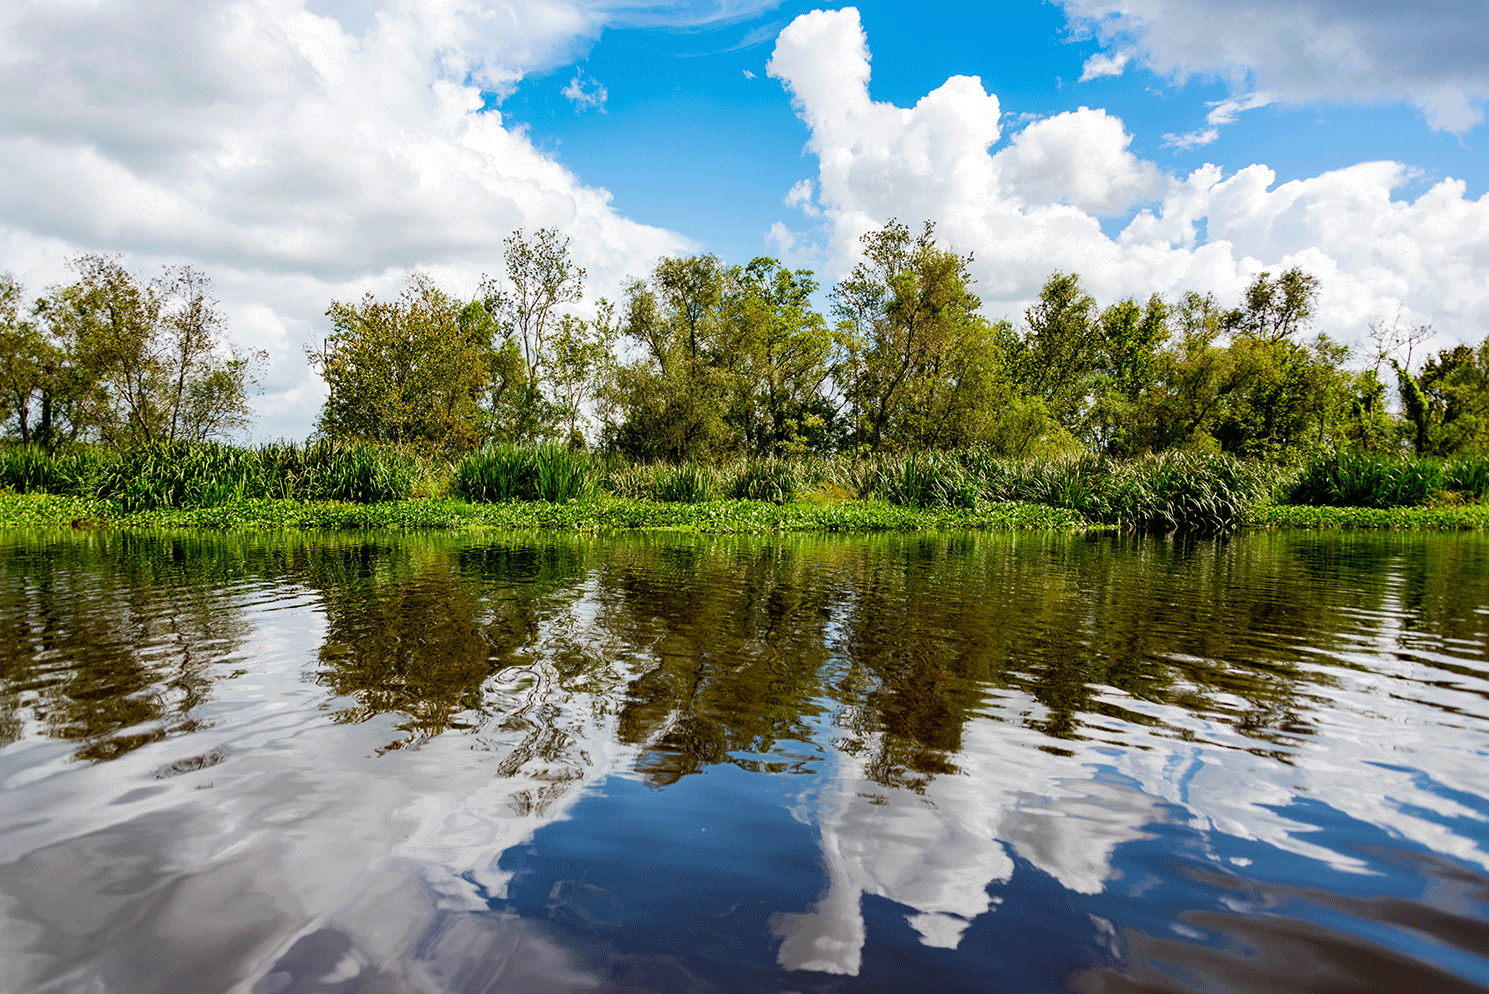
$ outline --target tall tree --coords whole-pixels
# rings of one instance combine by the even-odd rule
[[[333,302],[328,312],[333,330],[321,347],[310,354],[327,385],[328,394],[317,428],[327,436],[411,445],[438,451],[461,451],[476,443],[481,431],[480,400],[487,383],[491,327],[482,308],[465,307],[435,286],[427,275],[415,273],[397,301],[381,302],[368,293],[358,305]]]
[[[40,351],[42,432],[48,440],[87,437],[118,445],[227,436],[245,427],[250,417],[247,395],[253,363],[262,359],[263,353],[239,354],[227,344],[224,323],[206,277],[190,267],[167,268],[158,278],[145,282],[126,269],[115,256],[85,255],[69,262],[79,277],[73,284],[52,287],[33,309],[50,336],[53,349]]]
[[[1090,421],[1095,400],[1096,376],[1102,364],[1103,339],[1096,301],[1084,291],[1078,275],[1056,272],[1044,283],[1039,301],[1024,313],[1028,331],[1022,340],[1004,338],[1007,358],[1016,378],[1028,393],[1041,399],[1055,418],[1074,435],[1090,443]]]
[[[970,289],[969,257],[936,246],[933,222],[926,222],[918,236],[912,236],[907,226],[892,218],[883,228],[863,235],[863,258],[831,294],[837,321],[838,356],[833,373],[849,412],[855,444],[873,451],[915,443],[922,432],[914,429],[913,405],[940,391],[939,375],[957,365],[955,350],[974,346],[980,300]]]
[[[647,280],[632,280],[625,288],[620,333],[644,351],[636,360],[615,364],[601,399],[607,443],[636,458],[705,459],[737,448],[737,437],[725,417],[735,370],[722,332],[726,324],[722,312],[726,272],[716,257],[704,255],[661,260]]]
[[[25,314],[23,286],[10,273],[0,274],[0,422],[13,423],[21,441],[26,444],[33,440],[31,417],[33,408],[47,392],[48,371],[57,365],[58,357],[55,347]]]
[[[597,329],[588,322],[578,322],[562,309],[583,299],[586,271],[572,260],[569,239],[554,228],[541,228],[530,241],[520,229],[504,240],[505,282],[486,277],[481,286],[482,305],[495,324],[487,366],[492,378],[488,388],[489,437],[496,440],[529,441],[554,435],[577,418],[553,392],[553,386],[571,372],[576,350],[592,352],[595,341],[588,336]],[[571,364],[567,374],[556,367],[566,360]],[[558,355],[560,337],[566,358]]]
[[[825,321],[810,302],[819,285],[808,270],[789,270],[774,259],[759,256],[746,266],[729,269],[723,300],[727,364],[735,374],[729,415],[742,436],[742,447],[758,455],[778,455],[826,446],[832,411],[820,392],[829,372],[833,341]]]

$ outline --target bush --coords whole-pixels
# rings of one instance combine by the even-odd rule
[[[717,488],[713,485],[712,475],[707,468],[696,463],[689,463],[666,468],[657,474],[655,485],[655,495],[657,500],[664,502],[697,503],[707,501]]]

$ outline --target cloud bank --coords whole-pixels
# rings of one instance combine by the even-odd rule
[[[1211,164],[1178,178],[1133,155],[1123,122],[1102,110],[1083,108],[1032,123],[1006,136],[1000,126],[1000,102],[974,77],[954,76],[907,109],[871,99],[869,45],[855,8],[802,14],[781,33],[767,71],[783,84],[810,133],[808,148],[820,160],[815,204],[793,192],[792,203],[821,211],[819,259],[841,272],[856,258],[859,237],[888,218],[937,220],[939,235],[961,252],[972,251],[979,290],[991,315],[1017,317],[1053,270],[1078,271],[1101,301],[1158,291],[1172,296],[1194,288],[1234,298],[1256,272],[1300,265],[1322,278],[1320,328],[1350,343],[1363,342],[1369,320],[1401,314],[1406,320],[1432,322],[1443,338],[1478,342],[1489,328],[1489,199],[1468,200],[1464,182],[1445,178],[1412,200],[1393,199],[1415,174],[1400,162],[1370,162],[1279,185],[1271,168],[1256,164],[1227,175]],[[780,228],[773,236],[777,245],[800,246],[806,233]],[[1219,107],[1222,118],[1239,107]]]
[[[0,269],[15,270],[33,292],[66,276],[61,261],[84,250],[120,253],[131,268],[148,273],[164,262],[191,262],[213,277],[239,344],[269,350],[257,435],[305,436],[319,408],[324,388],[305,363],[304,348],[324,333],[323,312],[331,300],[393,291],[413,268],[425,268],[456,291],[473,292],[482,271],[500,271],[501,239],[515,229],[553,225],[573,237],[573,249],[600,292],[661,255],[688,247],[678,235],[620,217],[606,191],[585,184],[486,106],[481,92],[506,93],[527,73],[565,64],[610,21],[735,19],[757,6],[690,4],[659,12],[649,7],[558,2],[476,3],[465,0],[390,0],[377,6],[324,0],[226,0],[68,3],[16,0],[0,8]]]
[[[1410,102],[1419,108],[1433,128],[1461,133],[1484,121],[1482,105],[1489,97],[1489,8],[1479,0],[1443,0],[1413,4],[1381,3],[1376,0],[1061,0],[1076,31],[1095,35],[1105,50],[1088,59],[1082,79],[1119,74],[1130,62],[1181,82],[1194,76],[1226,79],[1238,95],[1266,91],[1285,103],[1332,101],[1355,103]]]

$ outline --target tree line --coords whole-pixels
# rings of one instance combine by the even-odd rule
[[[1099,305],[1074,273],[1054,272],[1020,322],[988,319],[973,288],[971,258],[938,244],[931,222],[917,232],[893,220],[863,237],[863,260],[829,292],[829,314],[815,310],[816,276],[765,257],[732,267],[710,254],[662,259],[648,275],[624,283],[619,301],[598,300],[589,319],[571,313],[584,299],[586,274],[555,229],[513,233],[504,243],[502,278],[484,277],[473,300],[464,300],[415,273],[397,299],[331,303],[328,335],[308,353],[329,390],[316,433],[452,454],[495,443],[593,443],[635,459],[679,461],[852,452],[872,453],[982,447],[1009,458],[1081,451],[1124,456],[1185,449],[1283,461],[1334,449],[1438,455],[1489,450],[1489,343],[1445,349],[1414,368],[1410,351],[1430,330],[1375,325],[1374,346],[1359,369],[1344,345],[1311,331],[1320,283],[1303,269],[1259,273],[1233,305],[1197,292]],[[220,436],[243,428],[253,360],[225,348],[223,323],[205,277],[190,268],[168,269],[151,281],[132,276],[114,259],[86,255],[73,263],[76,283],[52,288],[27,310],[15,280],[0,281],[0,414],[19,441],[95,440],[111,443]]]

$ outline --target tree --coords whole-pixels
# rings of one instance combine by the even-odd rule
[[[1004,335],[1005,355],[1016,380],[1030,395],[1041,399],[1053,417],[1070,432],[1090,445],[1093,441],[1089,423],[1092,413],[1097,374],[1102,362],[1102,329],[1095,300],[1085,293],[1076,274],[1056,272],[1046,281],[1038,303],[1026,310],[1027,335],[1022,339]]]
[[[1234,359],[1229,350],[1218,344],[1229,313],[1219,306],[1212,295],[1190,292],[1183,297],[1170,313],[1179,335],[1155,351],[1148,370],[1146,387],[1126,406],[1127,420],[1122,430],[1122,450],[1126,455],[1174,449],[1214,449],[1219,447],[1211,434],[1235,386]]]
[[[554,228],[541,228],[529,242],[520,229],[504,240],[505,285],[486,276],[481,285],[482,306],[495,323],[487,366],[493,377],[487,392],[490,400],[490,438],[523,442],[553,435],[562,423],[574,423],[562,402],[544,393],[544,386],[555,383],[555,333],[569,336],[566,346],[572,359],[575,333],[590,331],[589,324],[575,325],[571,317],[559,313],[563,305],[581,301],[586,271],[574,263],[569,254],[569,239]]]
[[[47,443],[74,438],[94,438],[115,445],[229,436],[245,427],[251,417],[246,396],[253,365],[264,353],[240,354],[227,345],[225,324],[205,275],[189,267],[166,268],[156,280],[143,281],[123,267],[116,257],[84,255],[68,263],[79,276],[71,285],[53,287],[33,308],[46,329],[52,347],[35,352],[42,416],[39,431]]]
[[[1243,295],[1242,306],[1227,317],[1228,328],[1240,337],[1275,343],[1294,338],[1310,320],[1315,312],[1319,287],[1319,280],[1296,266],[1285,271],[1274,281],[1266,271],[1258,273]]]
[[[48,371],[56,366],[58,356],[54,347],[34,324],[23,316],[24,287],[10,274],[0,274],[0,419],[7,423],[13,422],[23,444],[32,442],[30,418],[33,404],[37,402],[38,395],[45,395]]]
[[[434,285],[427,275],[415,273],[397,301],[381,302],[368,293],[358,306],[333,302],[327,313],[332,322],[332,334],[311,356],[328,386],[328,396],[318,422],[318,430],[330,437],[402,444],[448,452],[461,451],[475,444],[481,433],[480,400],[488,382],[491,325],[483,308],[464,307]]]
[[[549,385],[569,444],[576,446],[585,442],[580,426],[589,422],[584,410],[586,403],[609,377],[614,361],[614,346],[618,333],[612,304],[603,299],[599,303],[599,313],[594,321],[586,321],[566,314],[561,320],[553,341],[552,359],[549,365]]]
[[[614,365],[600,401],[605,417],[605,442],[636,458],[679,460],[714,457],[737,448],[737,437],[725,417],[735,373],[722,330],[725,325],[721,307],[726,273],[716,256],[706,255],[661,260],[648,280],[634,280],[626,285],[620,333],[643,349],[643,355],[632,361]]]
[[[1413,446],[1418,455],[1446,456],[1462,452],[1481,452],[1489,450],[1489,337],[1477,349],[1463,344],[1443,350],[1429,360],[1417,375],[1410,373],[1409,366],[1392,359],[1405,415],[1411,425]]]
[[[974,339],[966,325],[982,320],[976,314],[982,302],[970,290],[969,256],[963,257],[935,245],[933,222],[925,222],[920,235],[912,238],[908,227],[892,218],[883,228],[863,235],[864,256],[847,279],[837,285],[832,295],[837,324],[838,359],[832,371],[849,410],[855,445],[875,451],[915,443],[924,432],[913,427],[918,418],[907,418],[916,402],[935,395],[942,385],[935,380],[944,368],[960,365],[951,354]]]
[[[826,447],[832,412],[820,393],[828,374],[833,342],[825,321],[810,304],[818,285],[809,270],[790,271],[774,259],[759,256],[746,266],[728,270],[723,300],[726,347],[723,354],[734,376],[729,417],[740,434],[743,448],[758,455],[778,455]]]
[[[1333,447],[1344,436],[1344,415],[1350,408],[1350,385],[1342,367],[1349,349],[1321,335],[1307,342],[1299,340],[1316,309],[1318,279],[1294,267],[1273,281],[1266,271],[1258,274],[1243,295],[1242,306],[1226,315],[1225,325],[1232,333],[1233,381],[1225,411],[1212,432],[1224,451],[1245,456],[1276,459],[1293,458],[1317,448]]]

